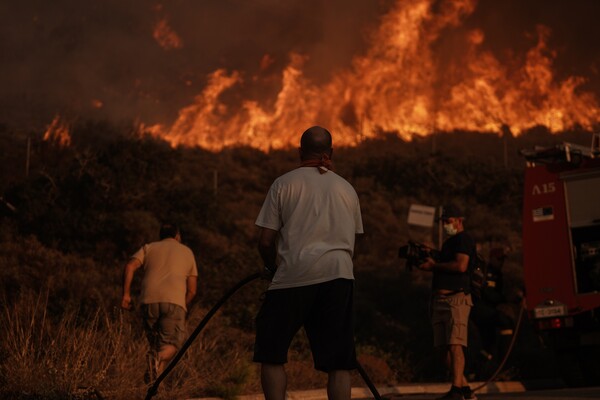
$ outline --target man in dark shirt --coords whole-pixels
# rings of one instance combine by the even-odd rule
[[[429,258],[418,267],[422,270],[432,272],[432,321],[434,341],[434,346],[445,350],[446,363],[451,373],[452,379],[452,387],[441,399],[471,400],[476,398],[470,388],[464,375],[465,363],[464,349],[467,345],[468,320],[470,311],[473,304],[470,292],[470,272],[476,257],[476,244],[470,235],[464,231],[464,215],[456,206],[449,206],[444,208],[440,220],[448,237],[443,244],[438,261]]]

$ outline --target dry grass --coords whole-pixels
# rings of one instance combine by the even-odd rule
[[[0,365],[4,379],[3,391],[11,396],[24,398],[31,397],[55,398],[76,397],[77,393],[93,388],[98,388],[107,378],[123,345],[123,326],[119,321],[112,320],[99,309],[94,315],[80,315],[76,309],[65,312],[60,318],[53,320],[48,314],[47,309],[49,292],[37,295],[29,291],[22,294],[12,306],[4,302],[2,312],[2,335],[5,339],[0,350],[4,356]]]
[[[48,299],[53,295],[49,290],[40,295],[29,291],[19,296],[11,305],[3,301],[0,323],[3,340],[0,344],[1,398],[24,399],[136,399],[145,397],[148,387],[143,383],[144,363],[147,347],[137,316],[117,310],[110,314],[101,308],[93,315],[82,315],[75,307],[57,318],[50,318],[48,311]],[[228,326],[227,319],[218,312],[214,318],[221,321],[211,321],[198,337],[159,389],[156,399],[204,397],[216,397],[232,399],[239,395],[260,392],[259,367],[251,362],[253,335]],[[290,354],[290,361],[286,367],[291,390],[324,387],[327,375],[313,370],[312,361],[305,353],[305,344],[301,334]],[[361,357],[361,361],[370,374],[392,378],[393,374],[383,358],[367,355]],[[188,319],[189,334],[206,314],[206,310],[198,309]],[[364,385],[358,374],[353,380],[356,385]]]
[[[48,304],[49,291],[41,295],[28,292],[21,295],[13,304],[3,303],[0,323],[3,340],[0,344],[0,363],[1,381],[0,398],[35,399],[95,398],[128,399],[145,397],[147,386],[143,383],[144,363],[147,346],[136,317],[119,311],[109,314],[100,308],[94,315],[82,315],[75,309],[68,311],[54,320],[49,317]],[[201,333],[180,362],[159,388],[157,399],[215,396],[226,398],[232,398],[246,391],[257,391],[256,367],[250,363],[251,337],[223,324],[214,324]],[[189,321],[191,330],[201,315]]]
[[[0,277],[5,284],[0,289],[0,399],[137,399],[146,397],[147,387],[143,381],[147,346],[139,315],[133,312],[125,312],[117,307],[120,268],[108,268],[92,260],[48,249],[31,237],[25,240],[0,242]],[[248,310],[242,310],[241,298],[245,295],[254,300],[261,288],[245,290],[214,316],[161,386],[156,399],[188,398],[213,396],[229,399],[241,394],[260,393],[259,367],[251,362],[254,336],[246,321]],[[307,353],[307,344],[301,340],[290,353],[290,389],[307,389],[322,386],[327,377],[312,370],[312,361]],[[198,303],[191,310],[188,322],[188,334],[192,332],[209,310]]]

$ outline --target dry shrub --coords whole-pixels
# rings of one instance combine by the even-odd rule
[[[391,369],[388,364],[383,358],[370,354],[362,354],[358,356],[358,360],[360,364],[369,377],[374,383],[378,383],[391,384],[395,383],[395,374]]]
[[[406,350],[395,353],[384,352],[380,348],[368,345],[357,345],[358,360],[370,379],[376,384],[391,385],[401,382],[411,382],[414,378],[413,367],[411,364],[410,357],[406,354]]]
[[[0,344],[1,397],[30,399],[35,398],[93,398],[95,392],[112,399],[144,398],[147,388],[143,381],[147,346],[137,316],[119,311],[110,317],[99,308],[97,314],[82,316],[74,309],[54,320],[48,316],[47,305],[49,294],[42,296],[25,291],[12,305],[3,302],[1,323],[3,340]],[[213,396],[229,399],[245,393],[259,391],[257,369],[251,362],[253,335],[232,327],[217,314],[203,332],[199,335],[178,364],[160,386],[156,399],[184,398]],[[189,321],[189,334],[193,331],[200,319],[200,316]]]
[[[227,398],[232,398],[243,393],[253,385],[258,379],[251,363],[253,343],[254,337],[252,333],[245,332],[233,326],[223,314],[218,312],[199,335],[189,351],[189,368],[193,368],[197,383],[194,391],[198,394]],[[190,334],[207,312],[200,311],[196,317],[190,318],[189,325]]]
[[[156,399],[211,397],[218,397],[226,399],[232,399],[240,395],[257,391],[259,380],[256,367],[251,363],[253,339],[253,335],[231,326],[227,318],[224,318],[222,313],[217,313],[199,334],[195,338],[178,363],[160,386]],[[188,338],[192,334],[200,322],[206,314],[206,310],[200,309],[192,312],[188,321]],[[138,366],[140,380],[143,366],[141,362]]]
[[[288,379],[288,390],[304,390],[312,388],[321,388],[325,387],[327,380],[327,375],[314,369],[312,359],[302,359],[298,353],[290,352],[288,356],[289,358],[288,362],[285,367]]]
[[[13,305],[3,303],[2,326],[2,335],[5,339],[1,344],[3,357],[0,366],[4,379],[3,392],[15,397],[36,396],[47,398],[60,398],[73,396],[84,388],[97,388],[105,382],[122,343],[122,325],[111,320],[99,310],[94,315],[81,316],[76,309],[69,311],[56,320],[51,319],[47,314],[48,291],[44,296],[36,295],[31,292],[23,292]],[[103,323],[104,329],[98,329]]]

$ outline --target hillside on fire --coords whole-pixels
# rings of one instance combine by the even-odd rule
[[[146,389],[142,379],[146,345],[139,317],[119,309],[122,270],[130,255],[145,243],[158,239],[159,222],[168,218],[181,224],[183,240],[195,253],[199,267],[199,292],[190,310],[187,327],[191,331],[228,289],[245,277],[261,270],[254,222],[271,182],[279,175],[299,165],[296,149],[280,149],[266,152],[250,147],[228,147],[216,152],[194,147],[173,147],[165,141],[142,135],[134,128],[103,122],[86,122],[73,126],[68,141],[36,131],[25,135],[0,125],[0,273],[1,331],[0,354],[0,395],[15,398],[92,398],[97,391],[108,398],[138,398]],[[412,204],[436,206],[457,201],[467,210],[467,225],[486,256],[494,246],[510,249],[504,267],[505,308],[516,319],[521,289],[521,216],[523,160],[517,155],[520,148],[567,141],[588,145],[591,135],[585,130],[552,134],[541,126],[516,136],[456,131],[408,140],[383,132],[352,147],[336,147],[334,135],[334,170],[354,185],[361,201],[365,233],[357,242],[355,258],[356,292],[356,340],[360,362],[376,384],[445,380],[445,375],[433,362],[428,310],[429,283],[425,274],[407,270],[397,250],[409,240],[434,241],[436,231],[407,225],[407,213]],[[258,280],[237,292],[214,317],[167,380],[170,396],[181,398],[215,396],[227,398],[259,391],[259,375],[251,359],[254,319],[268,282]],[[526,324],[499,379],[538,378],[553,374],[552,359],[544,353]],[[322,383],[322,376],[313,371],[308,342],[302,334],[293,343],[288,367],[290,390],[312,388]],[[472,379],[488,379],[500,360],[484,361],[474,348],[469,355]],[[356,374],[354,385],[365,385]],[[133,287],[139,293],[139,275]]]

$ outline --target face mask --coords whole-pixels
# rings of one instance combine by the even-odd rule
[[[452,223],[448,223],[450,224],[446,224],[443,226],[445,231],[447,235],[452,236],[456,235],[457,234],[457,230],[453,225]]]

